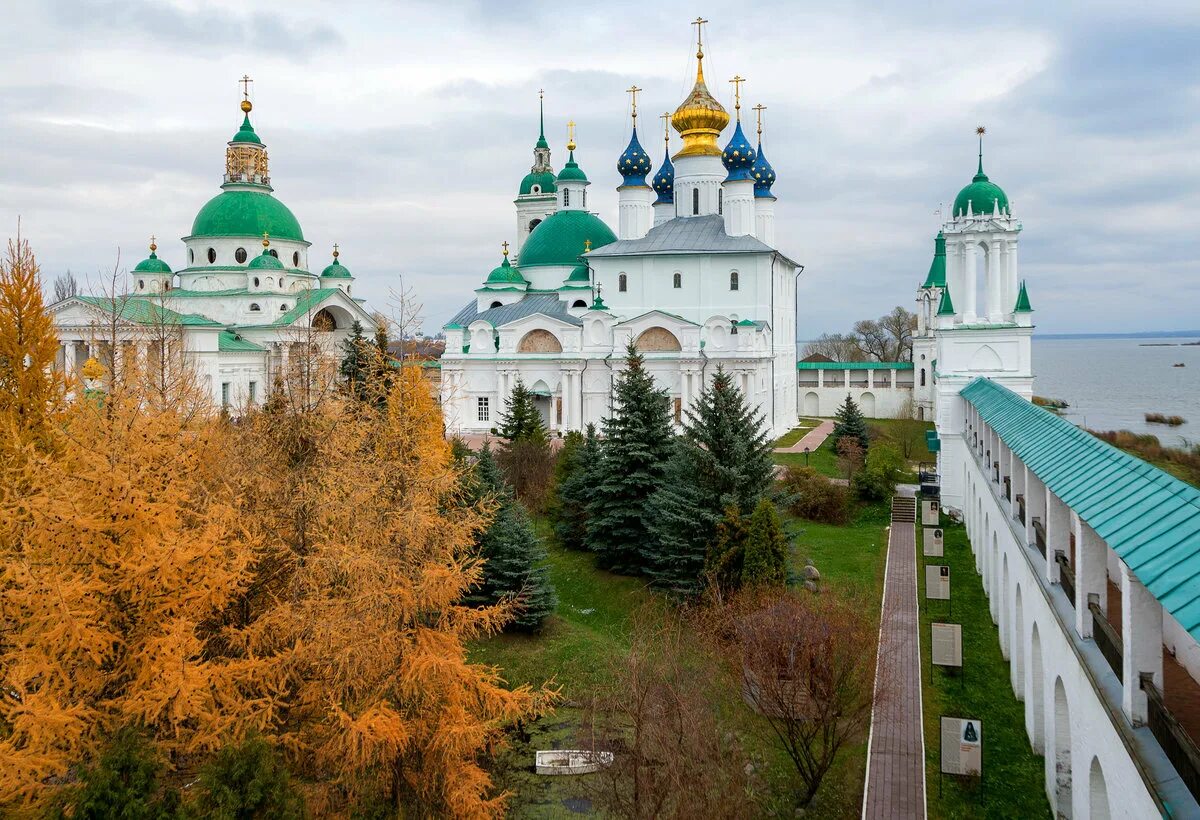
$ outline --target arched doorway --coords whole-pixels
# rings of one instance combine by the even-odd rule
[[[1015,588],[1014,609],[1014,626],[1011,650],[1012,660],[1012,682],[1017,701],[1025,701],[1025,666],[1024,617],[1021,585],[1018,581]]]
[[[1058,677],[1055,681],[1054,690],[1054,743],[1053,754],[1048,761],[1054,771],[1052,803],[1058,818],[1072,818],[1072,759],[1070,717],[1069,707],[1062,678]]]
[[[819,397],[817,393],[811,391],[805,394],[803,413],[807,416],[814,417],[819,416]]]
[[[1040,636],[1037,624],[1033,623],[1031,633],[1031,640],[1029,688],[1030,696],[1027,700],[1027,709],[1031,711],[1031,720],[1027,721],[1027,725],[1030,729],[1030,739],[1033,750],[1040,755],[1044,753],[1045,714],[1044,709],[1044,671]]]
[[[668,330],[658,325],[647,329],[640,334],[635,342],[635,347],[642,352],[652,352],[681,351],[681,345],[676,336]]]
[[[323,308],[314,315],[311,323],[313,328],[319,331],[331,331],[336,329],[337,325],[336,321],[331,311],[326,308]]]
[[[872,392],[863,392],[860,398],[861,413],[868,418],[874,418],[876,402],[875,397]]]
[[[1111,814],[1106,784],[1099,758],[1094,756],[1090,767],[1089,780],[1089,813],[1091,820],[1109,820]]]
[[[551,425],[551,414],[553,398],[551,389],[545,381],[539,379],[529,388],[529,392],[533,395],[534,404],[546,428],[549,429]]]

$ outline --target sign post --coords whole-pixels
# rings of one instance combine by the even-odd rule
[[[932,638],[931,643],[931,673],[933,665],[947,667],[956,667],[962,670],[962,644],[961,625],[946,623],[931,623]]]
[[[938,526],[940,522],[940,505],[938,500],[927,499],[922,501],[922,526]]]
[[[979,719],[950,717],[943,715],[940,719],[940,736],[939,798],[942,791],[942,774],[980,778],[982,796],[983,773],[982,764],[982,725]]]
[[[925,569],[926,581],[926,600],[948,600],[950,608],[950,613],[952,617],[952,603],[950,589],[950,567],[946,565],[926,565]]]

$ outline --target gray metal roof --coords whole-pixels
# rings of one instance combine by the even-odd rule
[[[706,253],[774,253],[773,249],[758,239],[748,235],[732,237],[725,232],[723,217],[718,215],[691,217],[677,217],[651,229],[645,238],[633,240],[619,240],[589,252],[588,257],[607,257],[701,252]]]
[[[485,310],[480,313],[477,309],[477,302],[473,301],[464,306],[450,321],[448,325],[456,324],[465,327],[480,318],[498,327],[535,314],[541,314],[577,326],[582,326],[582,321],[568,312],[567,303],[561,300],[557,294],[527,294],[520,300],[511,304]]]

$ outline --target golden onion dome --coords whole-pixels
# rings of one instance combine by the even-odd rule
[[[703,50],[698,46],[696,80],[692,91],[675,111],[671,118],[672,127],[682,136],[683,147],[674,157],[701,155],[721,156],[722,151],[718,144],[718,136],[731,119],[728,112],[710,93],[706,86],[703,73]]]

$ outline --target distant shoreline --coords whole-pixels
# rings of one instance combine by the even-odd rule
[[[1034,338],[1052,340],[1077,339],[1083,340],[1090,339],[1147,339],[1200,338],[1200,330],[1184,330],[1182,331],[1158,331],[1115,333],[1074,333],[1052,334],[1035,334]]]

